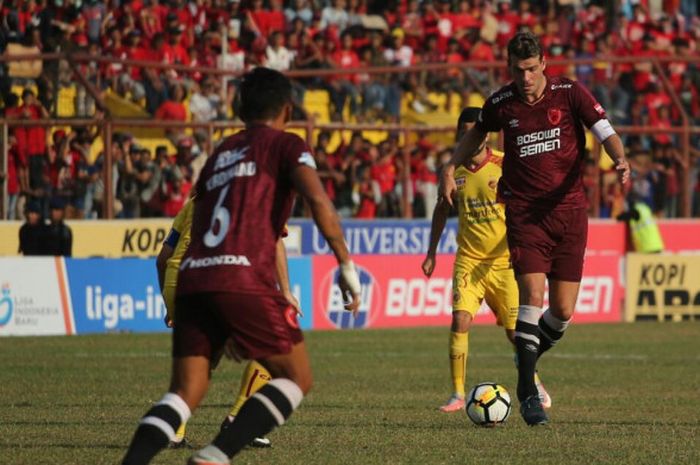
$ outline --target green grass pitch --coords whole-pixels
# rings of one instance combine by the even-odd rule
[[[444,328],[306,333],[315,375],[315,387],[288,423],[270,435],[274,447],[266,450],[245,449],[232,463],[257,464],[575,464],[700,464],[700,327],[696,322],[601,325],[573,325],[562,342],[541,360],[540,373],[553,398],[550,426],[533,428],[525,426],[516,410],[505,425],[490,430],[473,426],[463,413],[443,414],[436,409],[450,394],[447,358],[448,329]],[[120,461],[140,416],[166,391],[170,367],[168,335],[121,335],[0,339],[0,464],[116,464]],[[516,377],[511,351],[500,328],[476,327],[471,334],[468,387],[480,381],[498,381],[514,394]],[[242,367],[225,361],[214,374],[209,396],[190,422],[188,436],[196,445],[203,445],[214,435],[236,392]],[[154,464],[183,464],[190,452],[166,450],[155,459]]]

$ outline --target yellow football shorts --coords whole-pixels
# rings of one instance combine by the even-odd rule
[[[512,268],[500,266],[494,267],[490,262],[478,262],[471,260],[461,260],[457,258],[454,265],[453,278],[453,311],[467,311],[474,317],[478,311],[484,299],[497,318],[497,324],[507,329],[515,329],[519,302],[517,283]]]

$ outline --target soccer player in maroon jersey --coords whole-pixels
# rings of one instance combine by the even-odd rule
[[[345,309],[356,312],[359,306],[360,281],[348,252],[337,215],[319,180],[311,151],[300,137],[282,131],[292,112],[291,83],[284,75],[266,68],[256,68],[244,76],[240,87],[242,119],[247,123],[245,130],[224,140],[207,160],[197,183],[190,245],[182,260],[178,278],[173,337],[173,368],[169,392],[144,415],[122,464],[147,464],[172,439],[181,423],[187,421],[208,390],[210,361],[223,349],[226,339],[233,338],[238,356],[259,361],[274,378],[245,402],[231,425],[220,432],[213,441],[190,458],[190,464],[224,465],[255,437],[261,437],[286,421],[311,387],[312,378],[309,360],[294,310],[276,286],[276,243],[289,217],[295,190],[307,201],[315,222],[332,249],[340,266],[339,285],[347,300]]]
[[[507,237],[519,291],[520,303],[515,335],[518,360],[518,397],[521,403],[520,412],[528,425],[547,424],[548,419],[537,393],[534,378],[537,359],[562,337],[573,315],[580,285],[587,234],[586,199],[582,183],[585,138],[584,125],[600,141],[614,161],[619,180],[623,185],[629,179],[629,165],[625,159],[622,142],[607,119],[603,108],[581,84],[565,78],[548,78],[544,75],[545,63],[541,46],[532,33],[519,33],[508,43],[508,65],[513,81],[487,98],[478,123],[461,140],[441,179],[441,194],[451,202],[456,189],[453,170],[477,153],[488,132],[503,131],[505,144],[503,171],[498,188],[499,197],[506,203]],[[549,308],[542,312],[546,278],[549,282]]]

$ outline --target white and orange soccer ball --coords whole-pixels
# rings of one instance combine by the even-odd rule
[[[494,426],[505,422],[509,416],[511,411],[511,399],[509,394],[503,386],[493,382],[484,382],[476,385],[472,388],[467,397],[466,410],[467,416],[476,424],[480,426]]]

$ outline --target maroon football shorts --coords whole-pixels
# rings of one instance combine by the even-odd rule
[[[232,337],[242,357],[249,359],[263,359],[270,356],[289,353],[294,345],[304,340],[298,323],[295,309],[279,294],[264,295],[225,293],[202,293],[176,297],[176,301],[173,340],[173,357],[180,357],[200,355],[212,359],[221,351],[228,337]]]
[[[509,206],[506,210],[507,237],[513,266],[515,274],[545,273],[549,279],[573,282],[581,282],[584,257],[587,239],[588,225],[587,210],[583,208],[564,210],[540,210],[515,208]]]

